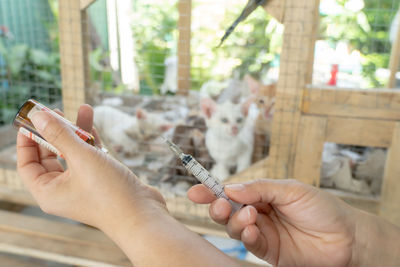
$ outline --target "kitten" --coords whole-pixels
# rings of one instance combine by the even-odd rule
[[[109,106],[98,106],[94,108],[94,123],[95,125],[106,140],[119,152],[123,152],[125,155],[130,156],[139,152],[140,144],[144,142],[148,142],[160,136],[164,132],[168,130],[172,127],[172,124],[163,119],[160,115],[149,113],[141,109],[137,109],[136,116],[132,116],[117,109]]]
[[[271,131],[272,127],[273,109],[275,103],[276,87],[275,82],[269,85],[265,85],[248,74],[244,78],[248,85],[250,90],[254,97],[254,101],[259,111],[258,116],[256,120],[254,131],[254,146],[252,158],[252,162],[256,162],[268,156],[269,151]]]
[[[322,159],[321,178],[321,187],[331,187],[348,191],[361,194],[370,194],[371,190],[366,181],[354,179],[352,176],[352,165],[354,164],[350,158],[342,154],[337,145],[333,143],[325,143],[323,153]]]
[[[222,181],[230,176],[230,168],[236,167],[236,172],[240,172],[250,166],[253,147],[253,139],[251,123],[247,118],[249,107],[252,102],[248,101],[241,105],[233,104],[230,100],[218,105],[212,100],[207,98],[202,100],[201,104],[201,108],[206,118],[206,123],[208,127],[206,134],[205,142],[210,155],[216,163],[211,170],[211,174]]]
[[[371,148],[366,151],[365,156],[365,160],[358,162],[355,168],[354,174],[355,178],[360,180],[365,181],[371,186],[372,193],[376,195],[380,194],[381,190],[382,181],[383,181],[384,170],[386,158],[386,153],[384,149],[375,148]]]

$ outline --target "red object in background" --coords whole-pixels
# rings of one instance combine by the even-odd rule
[[[329,81],[328,80],[328,85],[335,86],[337,85],[337,76],[339,68],[338,64],[333,64],[331,70],[331,77]]]

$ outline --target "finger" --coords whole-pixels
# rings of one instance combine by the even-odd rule
[[[255,208],[251,206],[246,206],[234,214],[229,220],[227,226],[227,232],[230,237],[235,239],[239,239],[241,238],[241,234],[242,232],[248,225],[255,224],[257,216],[257,212]]]
[[[41,165],[45,168],[47,172],[63,172],[64,170],[63,166],[61,164],[56,155],[54,157],[48,156],[47,158],[41,159]]]
[[[38,153],[38,147],[37,143],[26,137],[22,134],[18,132],[17,139],[17,168],[19,175],[25,184],[29,187],[35,179],[46,172],[45,168],[40,164],[40,159]]]
[[[57,149],[61,151],[66,159],[71,158],[80,158],[82,155],[83,149],[86,145],[72,130],[65,122],[48,112],[38,112],[33,115],[32,120],[35,127],[38,131],[50,144],[54,145]]]
[[[77,118],[76,125],[85,131],[90,133],[91,131],[92,133],[93,125],[93,109],[90,105],[84,104],[85,105],[81,105],[78,111],[78,116]]]
[[[301,183],[295,180],[280,180],[264,179],[242,184],[225,185],[225,191],[229,198],[237,202],[244,204],[251,204],[261,202],[269,203],[275,205],[283,205],[291,203],[298,200],[307,194],[313,192],[315,188]]]
[[[209,208],[209,212],[212,219],[216,222],[223,225],[227,224],[232,210],[231,204],[225,199],[221,198],[220,198],[212,202],[212,203]]]
[[[199,204],[208,204],[217,199],[216,198],[215,196],[208,188],[201,184],[198,184],[193,186],[188,190],[187,194],[188,198],[192,201]]]
[[[251,252],[258,257],[266,260],[275,266],[277,265],[278,254],[279,254],[280,243],[278,231],[272,220],[267,216],[262,214],[258,214],[255,225],[250,225],[245,228],[241,234],[241,239],[247,249]]]
[[[42,162],[47,162],[43,165],[48,165],[47,164],[49,158],[50,162],[57,158],[57,155],[44,147],[39,145],[38,148],[39,152],[39,156]],[[56,108],[57,109],[53,109],[53,111],[63,117],[64,117],[64,115],[62,111]],[[47,168],[46,166],[43,166],[48,170],[52,170],[54,169],[50,166],[47,166],[51,168]],[[57,170],[59,170],[58,167]],[[59,166],[59,163],[58,164]]]

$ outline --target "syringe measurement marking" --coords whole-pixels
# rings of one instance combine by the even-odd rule
[[[215,181],[210,181],[211,176],[209,175],[208,171],[203,168],[199,166],[195,160],[193,160],[188,163],[187,168],[191,173],[195,174],[197,169],[199,174],[195,175],[199,180],[213,191],[215,195],[219,196],[224,195],[223,188],[221,184],[214,180]],[[228,197],[224,196],[222,197],[226,198]]]

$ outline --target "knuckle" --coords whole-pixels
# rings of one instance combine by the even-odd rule
[[[47,126],[46,125],[45,131],[46,131],[48,136],[47,141],[54,144],[58,142],[58,141],[62,139],[69,134],[69,132],[67,128],[62,125],[59,124],[54,122],[52,123]]]

